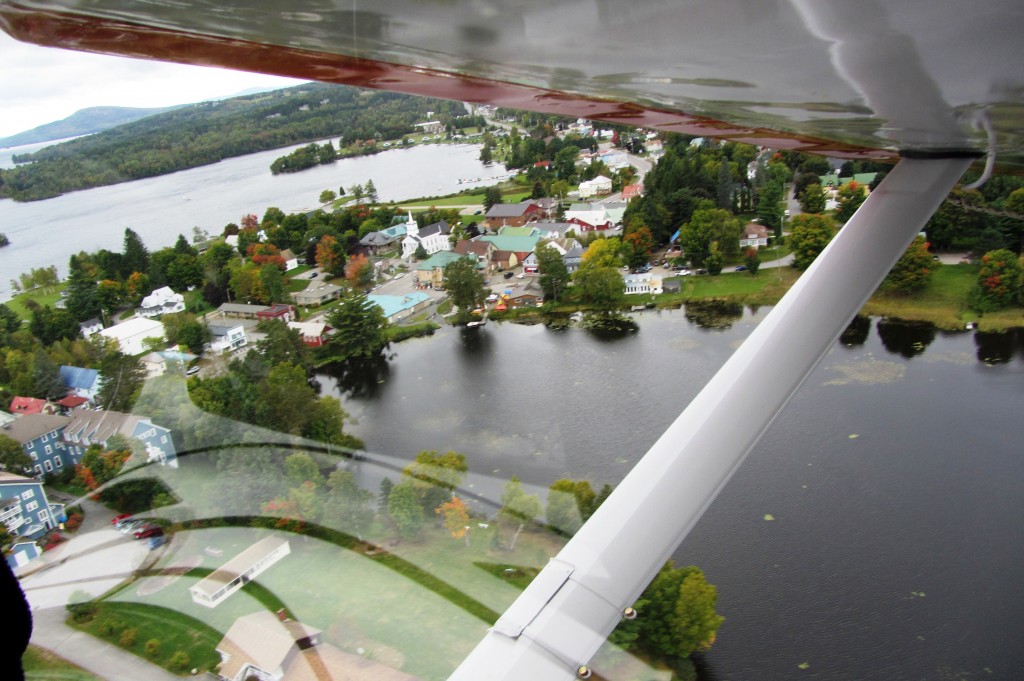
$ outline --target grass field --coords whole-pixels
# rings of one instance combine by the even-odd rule
[[[99,638],[117,643],[122,648],[179,675],[191,669],[208,670],[219,664],[220,658],[214,649],[222,637],[221,633],[206,624],[201,618],[191,617],[176,610],[142,603],[132,603],[116,601],[104,601],[97,604],[95,616],[88,622],[78,623],[69,617],[68,624]],[[186,662],[175,661],[175,654],[182,650],[188,657]],[[157,641],[152,650],[147,650],[148,641]]]
[[[935,271],[929,284],[924,290],[908,296],[881,290],[877,290],[861,310],[862,315],[895,318],[910,321],[925,321],[947,330],[963,329],[967,321],[977,322],[979,330],[998,331],[1016,327],[1024,328],[1024,308],[1017,307],[993,313],[980,314],[969,309],[966,301],[977,280],[977,267],[973,265],[943,265]],[[716,277],[704,276],[675,277],[680,283],[680,293],[658,295],[657,304],[661,307],[670,307],[690,301],[712,298],[724,299],[743,304],[769,305],[776,303],[795,282],[801,273],[789,267],[760,270],[757,275],[728,272]]]
[[[43,287],[25,292],[15,296],[5,304],[13,311],[18,314],[21,319],[26,320],[30,319],[31,315],[30,311],[27,306],[29,301],[33,301],[40,306],[49,306],[53,307],[60,298],[60,292],[64,290],[67,282],[62,282],[55,286]]]

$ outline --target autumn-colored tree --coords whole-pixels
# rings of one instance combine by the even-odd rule
[[[345,265],[345,257],[344,252],[337,239],[333,236],[328,234],[324,236],[316,246],[316,263],[322,270],[333,276],[337,276],[343,269]]]
[[[623,245],[629,265],[635,268],[647,263],[655,244],[651,230],[642,223],[629,226],[623,238]]]
[[[133,272],[126,280],[123,287],[125,299],[132,304],[138,304],[142,298],[149,294],[152,290],[149,278],[146,274],[138,272]]]
[[[969,297],[969,305],[977,311],[986,312],[1002,309],[1014,303],[1018,296],[1022,277],[1022,265],[1016,254],[1006,249],[999,249],[986,253],[981,259],[981,267],[976,287]]]
[[[593,268],[606,267],[616,267],[619,263],[619,255],[621,248],[621,241],[616,237],[598,239],[591,243],[587,249],[582,255],[581,259],[582,263],[586,264]]]
[[[345,278],[354,286],[365,285],[372,282],[373,274],[373,267],[367,256],[362,254],[358,254],[351,257],[345,265]]]
[[[464,538],[468,546],[468,527],[469,515],[467,505],[458,496],[453,496],[450,500],[441,504],[435,509],[435,513],[442,515],[445,528],[449,531],[453,538]]]
[[[757,247],[747,248],[744,254],[744,264],[751,275],[756,275],[761,265],[761,261]]]
[[[280,249],[272,243],[256,243],[249,246],[247,251],[254,263],[260,266],[270,263],[275,265],[282,271],[286,268],[285,260],[280,254]]]
[[[935,265],[933,258],[928,249],[929,245],[920,234],[909,246],[887,275],[883,283],[884,288],[901,293],[908,293],[922,289],[927,285]]]
[[[242,217],[241,222],[240,220],[242,229],[256,229],[259,225],[258,217],[254,214],[247,214]]]
[[[860,206],[867,199],[867,194],[864,186],[854,181],[852,181],[840,187],[837,191],[837,206],[834,212],[834,217],[837,222],[844,223],[849,220]]]

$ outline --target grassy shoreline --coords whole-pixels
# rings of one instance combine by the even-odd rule
[[[948,331],[965,330],[968,323],[974,323],[978,331],[999,332],[1024,327],[1024,307],[1017,306],[997,312],[981,313],[971,310],[967,304],[967,296],[977,281],[978,269],[976,265],[945,265],[937,269],[926,289],[908,296],[877,289],[860,311],[860,315],[930,323],[939,329]],[[673,309],[697,302],[718,301],[751,306],[776,305],[802,273],[789,267],[762,270],[755,275],[744,273],[728,273],[718,276],[666,277],[666,281],[677,281],[681,284],[679,293],[665,293],[654,296],[624,296],[619,303],[619,309],[627,310],[634,305],[653,303],[659,309]],[[565,314],[587,310],[585,306],[562,304],[546,306],[542,309],[529,308],[502,313],[497,319],[521,323],[540,323],[549,314]]]

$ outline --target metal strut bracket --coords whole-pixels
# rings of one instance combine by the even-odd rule
[[[450,681],[570,681],[586,664],[621,618],[624,608],[632,604],[724,486],[766,428],[855,315],[969,165],[970,157],[904,159],[894,168],[806,272],[631,471],[599,509],[534,581],[547,587],[539,603],[537,589],[528,588],[497,627],[491,630],[450,677]]]

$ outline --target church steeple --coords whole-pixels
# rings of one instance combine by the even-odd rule
[[[412,216],[411,211],[408,211],[408,219],[406,224],[407,230],[407,236],[418,236],[418,225]]]

